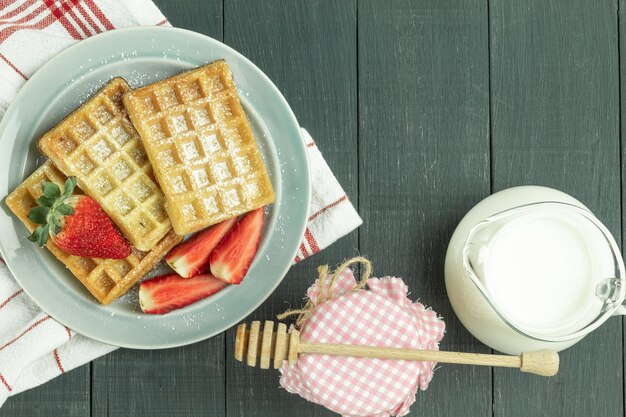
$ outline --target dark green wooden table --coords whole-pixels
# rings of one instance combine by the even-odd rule
[[[359,252],[374,261],[375,272],[405,277],[412,293],[444,316],[448,327],[441,349],[480,352],[490,352],[459,324],[446,298],[442,267],[449,237],[464,213],[489,193],[520,184],[548,185],[568,192],[588,205],[621,242],[625,213],[622,192],[623,160],[621,91],[626,93],[620,47],[626,32],[622,16],[626,0],[432,0],[410,1],[367,0],[281,1],[259,0],[158,0],[158,4],[173,25],[204,33],[237,49],[258,65],[278,86],[292,106],[302,126],[307,127],[364,219],[364,225],[329,249],[293,268],[275,293],[251,318],[266,319],[292,305],[299,305],[319,263],[336,263]],[[232,361],[233,330],[209,340],[179,349],[156,351],[121,350],[10,400],[0,410],[1,417],[210,416],[314,416],[332,414],[278,388],[278,372],[250,369]],[[440,366],[427,392],[419,392],[411,416],[624,416],[624,328],[621,318],[613,318],[596,332],[562,354],[562,367],[557,377],[546,379],[505,369]]]

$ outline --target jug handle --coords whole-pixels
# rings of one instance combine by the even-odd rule
[[[471,243],[476,235],[483,229],[499,217],[501,213],[495,215],[476,223],[470,230],[464,243],[462,254],[462,262],[463,268],[470,278],[473,283],[496,312],[500,310],[496,307],[495,302],[491,297],[489,293],[476,273],[469,257],[470,247]]]
[[[501,311],[496,305],[490,294],[476,273],[469,258],[470,247],[476,235],[485,228],[495,222],[507,217],[512,216],[520,212],[525,211],[539,204],[547,204],[543,202],[538,203],[531,203],[511,208],[494,214],[476,223],[469,231],[465,240],[462,252],[462,262],[463,268],[472,281],[494,310],[501,316]]]

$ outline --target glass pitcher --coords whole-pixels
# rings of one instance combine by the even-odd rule
[[[462,221],[451,242],[447,257],[454,257],[458,261],[450,263],[446,258],[446,283],[452,304],[464,325],[482,341],[498,350],[513,353],[530,348],[550,348],[558,350],[574,343],[598,327],[611,316],[624,311],[622,304],[626,295],[624,264],[617,244],[608,229],[584,206],[565,194],[542,187],[518,187],[504,191],[510,195],[494,203],[491,199],[498,200],[500,192],[487,198],[467,215],[471,218],[469,223]],[[533,188],[539,188],[542,193],[553,192],[552,199],[530,198]],[[459,295],[456,283],[459,279],[466,280]],[[460,227],[462,236],[457,236]],[[485,215],[490,209],[493,214]]]

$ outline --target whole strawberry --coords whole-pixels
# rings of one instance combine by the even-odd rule
[[[31,221],[40,225],[28,238],[43,247],[50,237],[56,245],[71,255],[94,258],[123,259],[131,254],[131,246],[119,233],[109,218],[98,203],[89,196],[81,195],[72,195],[77,182],[75,177],[70,177],[66,180],[63,193],[56,184],[49,182],[43,182],[43,194],[37,200],[38,206],[31,209],[28,216]]]

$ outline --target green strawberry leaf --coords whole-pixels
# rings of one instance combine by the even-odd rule
[[[74,210],[72,206],[69,205],[64,203],[58,206],[57,209],[58,212],[63,215],[70,215],[74,214]]]
[[[77,184],[77,177],[69,177],[65,182],[62,195],[59,186],[51,182],[44,182],[42,185],[43,194],[37,200],[38,206],[31,209],[28,216],[31,221],[41,225],[27,238],[43,247],[51,235],[55,235],[61,232],[61,220],[60,216],[74,214],[74,208],[63,201],[71,196]]]
[[[70,178],[69,176],[65,182],[63,195],[64,197],[68,197],[72,195],[75,188],[77,184],[77,180],[75,176],[71,176]]]
[[[56,227],[56,226],[61,227],[61,224],[60,220],[58,216],[50,216],[49,219],[48,219],[51,224]]]
[[[44,246],[47,243],[49,231],[49,226],[47,225],[42,225],[35,229],[35,230],[28,238],[30,241],[35,242],[40,246]]]
[[[50,182],[44,182],[42,186],[43,188],[43,195],[48,198],[53,199],[55,199],[61,195],[61,192],[59,186],[54,183]]]
[[[48,224],[41,226],[42,228],[40,234],[39,233],[37,244],[38,242],[39,246],[44,246],[47,242],[49,234],[49,228],[50,228],[49,224]]]
[[[41,235],[41,230],[43,226],[39,226],[34,230],[32,234],[28,236],[28,240],[32,241],[33,242],[38,242],[39,238],[40,233]]]
[[[43,224],[47,223],[47,217],[50,210],[48,207],[43,207],[39,206],[31,209],[28,215],[28,218],[33,222],[37,224]]]
[[[56,198],[53,198],[47,197],[44,195],[42,195],[36,200],[39,205],[45,207],[52,207],[56,200]]]

